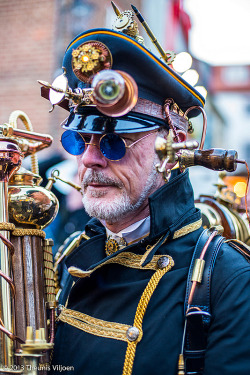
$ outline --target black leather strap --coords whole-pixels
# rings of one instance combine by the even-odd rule
[[[187,283],[185,303],[185,311],[186,325],[184,352],[186,374],[202,374],[204,366],[204,359],[206,347],[208,330],[211,319],[210,294],[211,280],[212,274],[217,256],[221,246],[224,241],[224,238],[220,236],[215,236],[209,245],[207,250],[204,256],[205,264],[202,280],[202,282],[196,285],[195,291],[190,306],[187,306],[192,284],[191,280],[194,266],[195,260],[199,258],[211,232],[206,230],[202,232],[195,249],[189,270]]]

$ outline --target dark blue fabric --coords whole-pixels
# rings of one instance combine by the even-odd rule
[[[197,240],[201,233],[201,228],[184,236],[173,240],[171,235],[175,230],[195,221],[201,216],[194,207],[193,195],[187,172],[173,177],[172,181],[150,197],[151,233],[147,239],[125,249],[138,254],[143,254],[147,245],[155,243],[162,233],[170,233],[168,240],[157,250],[157,254],[169,254],[176,264],[161,280],[149,302],[143,322],[143,339],[137,346],[132,375],[176,375],[178,359],[181,348],[184,320],[184,306],[186,283],[189,267]],[[250,266],[246,259],[228,245],[223,244],[215,265],[212,281],[211,299],[212,303],[212,319],[205,358],[205,375],[248,375],[250,370],[250,358],[249,354],[250,338]],[[154,271],[128,268],[117,264],[103,264],[106,259],[104,248],[105,238],[105,230],[97,220],[92,219],[86,227],[86,233],[92,238],[82,243],[67,259],[66,266],[76,266],[85,270],[102,264],[90,277],[77,280],[68,297],[68,291],[62,293],[61,302],[68,300],[68,308],[88,314],[93,317],[109,321],[132,325],[139,300],[148,282]],[[67,324],[58,322],[53,360],[52,365],[74,366],[73,375],[122,374],[127,344],[121,341],[100,337],[86,333]]]

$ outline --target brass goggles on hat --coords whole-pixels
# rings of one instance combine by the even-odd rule
[[[78,132],[70,130],[66,130],[62,135],[61,140],[62,145],[66,151],[70,154],[75,156],[80,155],[86,150],[86,146],[90,145],[93,146],[98,146],[103,155],[108,159],[112,161],[119,161],[124,157],[126,153],[126,149],[129,149],[140,141],[153,134],[156,130],[138,139],[130,145],[127,145],[125,140],[117,134],[113,133],[107,133],[102,136],[99,140],[99,145],[90,142],[91,136],[89,135],[84,135]]]

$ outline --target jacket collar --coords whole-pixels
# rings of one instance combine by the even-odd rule
[[[188,170],[183,173],[175,170],[169,183],[163,186],[149,197],[149,201],[151,220],[151,226],[148,241],[152,241],[163,235],[171,238],[175,231],[199,219],[201,214],[194,206],[193,190],[189,178]],[[105,254],[104,250],[106,237],[106,231],[104,226],[96,219],[91,219],[86,226],[86,233],[91,239],[84,242],[66,258],[66,267],[76,266],[86,270],[94,267],[104,262],[108,259]],[[123,249],[110,256],[111,257],[123,251]]]
[[[163,186],[152,195],[149,197],[149,201],[151,221],[150,237],[160,236],[168,231],[173,234],[178,229],[192,221],[191,217],[195,210],[194,203],[193,189],[190,182],[189,176],[189,172],[187,169],[183,174],[177,169],[172,172],[172,176],[169,182]]]
[[[188,218],[195,212],[193,191],[189,177],[189,171],[187,170],[183,173],[176,169],[172,173],[170,181],[155,192],[149,197],[150,216],[151,222],[149,239],[160,236],[168,231],[171,233],[189,223]],[[91,237],[95,234],[105,233],[105,229],[98,219],[91,219],[86,226],[86,233]]]

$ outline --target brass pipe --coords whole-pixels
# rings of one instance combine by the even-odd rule
[[[11,113],[9,119],[9,123],[14,127],[12,128],[17,128],[17,120],[19,119],[23,122],[25,126],[28,131],[33,131],[33,127],[29,118],[23,111],[16,110]],[[37,156],[36,154],[32,154],[31,157],[31,169],[33,173],[38,174],[39,174],[39,169]]]
[[[17,337],[12,333],[14,330],[14,314],[13,297],[15,296],[10,293],[14,285],[11,279],[12,275],[12,258],[13,248],[10,243],[10,232],[5,228],[0,231],[0,268],[1,272],[0,279],[0,322],[1,326],[0,345],[0,363],[2,367],[9,369],[13,366],[14,362],[13,350],[14,346],[13,340]],[[21,164],[21,153],[16,141],[4,138],[0,138],[0,200],[1,204],[0,217],[0,223],[9,224],[8,205],[8,185],[9,179]]]
[[[4,278],[0,277],[0,303],[1,319],[3,323],[5,329],[9,332],[13,332],[13,310],[10,286],[8,282]],[[1,334],[0,343],[0,363],[8,368],[13,367],[13,342],[7,334]],[[11,268],[11,262],[10,255],[8,249],[4,243],[0,240],[0,268],[2,272],[6,275],[6,277],[10,278]],[[2,208],[0,211],[0,222],[8,222],[7,196],[8,192],[8,183],[5,181],[0,181],[0,200],[2,204]],[[5,230],[0,231],[1,235],[9,240],[9,232]]]
[[[33,141],[35,141],[42,142],[46,144],[46,147],[50,146],[53,140],[53,139],[50,135],[42,134],[41,133],[25,131],[20,129],[14,129],[13,131],[13,135],[17,137],[24,137]]]
[[[206,114],[203,108],[199,106],[193,106],[189,108],[188,108],[184,114],[184,116],[188,116],[187,115],[191,110],[195,109],[199,109],[201,111],[203,118],[203,127],[201,139],[199,150],[203,150],[206,135],[207,125],[207,119]]]

